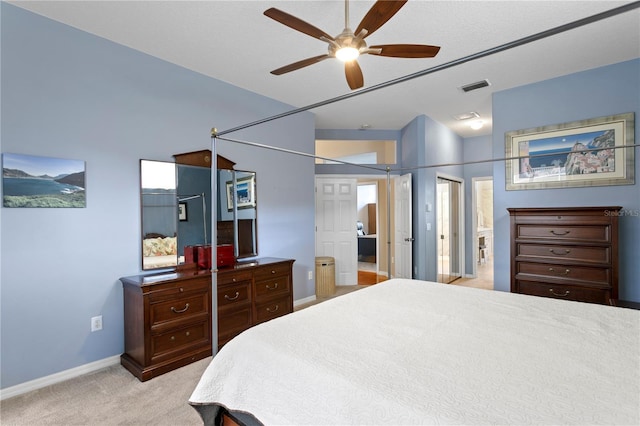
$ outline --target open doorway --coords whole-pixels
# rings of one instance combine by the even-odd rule
[[[377,211],[378,207],[378,186],[377,182],[369,182],[361,183],[359,182],[357,186],[357,220],[356,227],[358,239],[358,271],[373,272],[377,274],[379,270],[378,261],[378,215]]]
[[[489,289],[493,289],[493,221],[493,177],[473,178],[473,207],[474,215],[473,220],[475,239],[477,246],[474,251],[474,275],[477,285]]]

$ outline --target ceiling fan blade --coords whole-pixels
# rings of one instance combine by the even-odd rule
[[[363,87],[364,81],[363,74],[359,65],[356,59],[345,63],[345,71],[346,77],[349,87],[353,90]]]
[[[365,37],[369,36],[383,25],[401,9],[408,0],[390,1],[382,0],[378,0],[372,7],[364,17],[358,26],[354,33],[359,34],[362,29],[366,29],[367,33]]]
[[[315,38],[320,39],[325,38],[331,40],[335,40],[332,36],[312,25],[294,16],[275,8],[270,8],[263,13],[265,15],[293,29],[301,32]]]
[[[369,49],[381,49],[380,53],[372,52],[367,52],[370,54],[381,56],[404,58],[428,58],[436,56],[440,49],[440,47],[438,46],[411,44],[392,44],[386,45],[369,46]]]
[[[282,67],[275,70],[271,71],[271,74],[277,75],[281,75],[307,66],[314,64],[330,57],[328,54],[325,54],[314,57],[305,59]]]

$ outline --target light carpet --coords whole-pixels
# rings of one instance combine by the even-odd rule
[[[16,425],[201,425],[202,421],[197,412],[188,404],[188,400],[211,359],[210,357],[142,383],[122,367],[118,365],[8,399],[0,402],[0,422],[3,426]]]

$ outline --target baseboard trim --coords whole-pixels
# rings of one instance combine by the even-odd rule
[[[296,300],[295,300],[293,304],[294,308],[300,305],[312,302],[316,300],[316,296],[314,295],[302,299]]]
[[[0,400],[7,399],[13,397],[51,385],[75,378],[85,374],[100,370],[120,363],[120,355],[116,355],[111,357],[106,358],[57,373],[17,385],[0,390]]]

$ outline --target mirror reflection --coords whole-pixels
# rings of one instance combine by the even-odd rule
[[[228,170],[218,170],[219,199],[217,216],[218,224],[218,244],[233,244],[236,258],[252,257],[257,255],[257,229],[256,176],[255,172]]]
[[[142,269],[146,270],[172,267],[193,262],[194,249],[201,250],[212,245],[211,168],[189,165],[147,160],[141,160],[142,254]],[[230,255],[232,263],[236,259],[257,256],[257,205],[256,174],[250,171],[218,170],[217,210],[216,215],[218,252]],[[218,266],[228,265],[228,258],[222,265],[219,258]]]
[[[142,270],[153,269],[173,266],[177,265],[177,197],[175,163],[141,160],[140,164],[141,174],[142,238]]]

